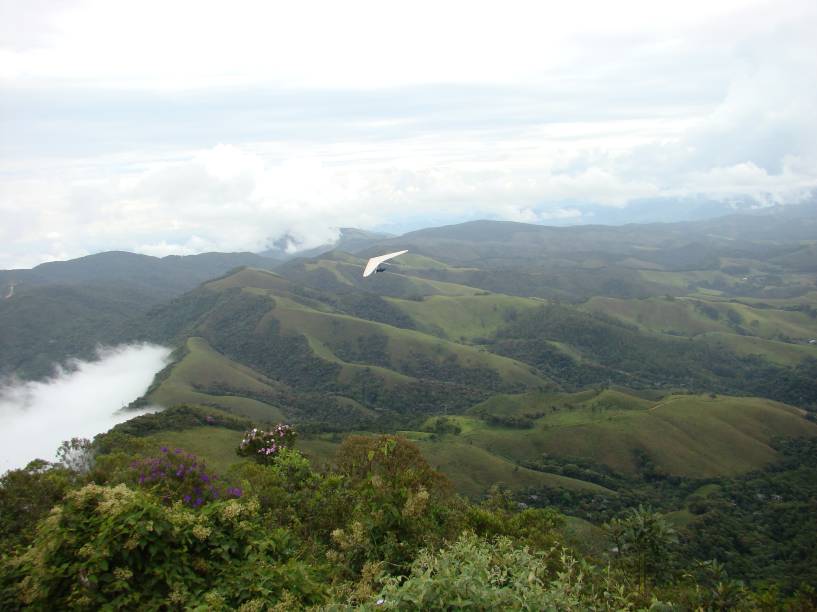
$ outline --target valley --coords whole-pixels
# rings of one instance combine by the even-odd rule
[[[704,554],[695,534],[749,520],[730,504],[726,491],[750,489],[762,477],[771,491],[784,491],[787,479],[802,481],[803,460],[790,458],[817,439],[817,274],[809,259],[814,242],[748,239],[754,226],[741,221],[730,237],[687,234],[689,227],[553,228],[482,221],[360,243],[358,253],[332,249],[306,257],[236,266],[147,299],[128,299],[122,289],[108,291],[106,299],[86,299],[106,292],[104,284],[21,286],[0,314],[25,330],[29,314],[51,312],[51,329],[72,330],[59,336],[59,351],[43,350],[18,366],[17,373],[43,371],[30,365],[72,350],[78,355],[90,341],[154,342],[175,348],[171,360],[131,409],[162,405],[164,412],[138,417],[111,430],[136,448],[180,447],[204,459],[222,474],[238,473],[247,463],[234,452],[246,427],[290,423],[300,432],[296,446],[317,470],[336,465],[345,440],[393,433],[414,444],[430,467],[446,475],[456,492],[475,502],[500,492],[524,507],[553,507],[568,516],[570,542],[588,551],[598,550],[600,524],[641,503],[658,509],[688,539],[684,555]],[[369,254],[392,248],[411,249],[384,273],[363,279],[360,272]],[[730,570],[751,578],[760,562],[747,552]],[[777,231],[803,226],[797,216],[788,224],[778,220]],[[761,550],[776,550],[786,542],[767,541]]]

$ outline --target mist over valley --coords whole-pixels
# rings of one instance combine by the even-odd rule
[[[171,350],[157,345],[139,344],[99,349],[96,361],[73,361],[68,369],[59,368],[54,376],[42,381],[7,381],[0,386],[0,472],[23,467],[34,458],[54,461],[57,448],[62,441],[75,437],[91,438],[108,430],[116,424],[158,407],[127,412],[122,409],[143,394],[152,381],[154,376],[167,362]]]

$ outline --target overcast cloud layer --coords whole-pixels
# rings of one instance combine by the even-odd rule
[[[37,458],[54,461],[56,451],[62,441],[75,437],[89,438],[141,413],[130,411],[124,413],[118,411],[144,393],[159,370],[166,365],[171,350],[155,345],[134,345],[100,350],[100,360],[95,362],[77,362],[71,372],[62,371],[53,379],[43,382],[22,382],[0,386],[0,475],[7,470],[24,467],[30,461]]]
[[[570,6],[531,2],[327,2],[267,3],[32,1],[0,1],[0,268],[23,267],[109,249],[126,249],[154,255],[222,250],[261,250],[282,234],[294,237],[293,249],[324,244],[346,226],[396,231],[481,217],[544,223],[592,223],[601,207],[627,210],[635,203],[668,206],[673,202],[797,203],[817,190],[817,9],[813,0],[689,2],[573,2]]]

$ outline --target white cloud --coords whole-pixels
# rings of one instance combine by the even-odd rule
[[[716,167],[703,172],[693,173],[689,179],[699,194],[727,200],[734,198],[749,197],[764,205],[798,203],[810,197],[817,186],[817,164],[813,161],[807,165],[799,158],[788,156],[783,160],[783,167],[780,173],[771,173],[751,162],[741,163],[726,167]]]
[[[260,250],[277,237],[290,236],[299,249],[332,241],[340,226],[391,227],[486,217],[544,222],[582,221],[587,204],[624,208],[633,200],[702,196],[786,203],[799,200],[817,188],[817,51],[817,5],[804,0],[667,4],[643,1],[562,4],[473,2],[390,4],[375,2],[323,3],[112,3],[97,1],[66,2],[60,9],[18,12],[13,1],[2,8],[11,25],[0,31],[0,130],[0,268],[110,249],[128,249],[154,255],[221,250]]]
[[[503,3],[456,0],[444,3],[422,0],[400,4],[366,0],[271,3],[260,0],[239,0],[229,4],[180,0],[170,3],[157,0],[112,3],[98,0],[70,3],[65,11],[44,11],[49,18],[17,9],[11,2],[4,12],[10,30],[28,27],[31,38],[48,42],[33,48],[18,36],[8,38],[3,73],[20,78],[97,80],[128,87],[171,88],[244,83],[273,82],[291,86],[384,87],[411,83],[516,82],[540,78],[544,71],[587,58],[588,40],[628,51],[646,41],[662,41],[716,19],[736,19],[746,27],[752,22],[743,16],[759,3],[731,0],[714,3],[701,0],[676,5],[639,0],[625,0],[615,3],[590,1],[556,4],[515,0]]]
[[[0,388],[0,474],[9,469],[24,467],[29,461],[38,458],[53,461],[58,447],[62,441],[74,437],[91,437],[141,413],[117,411],[144,393],[155,375],[167,362],[170,352],[168,348],[152,345],[134,345],[99,350],[99,361],[91,362],[76,361],[70,371],[61,370],[49,381],[8,383]]]

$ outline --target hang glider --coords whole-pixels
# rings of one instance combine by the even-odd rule
[[[363,272],[363,277],[368,277],[374,273],[386,271],[385,264],[386,261],[408,252],[407,250],[403,250],[396,252],[387,254],[369,259]]]

